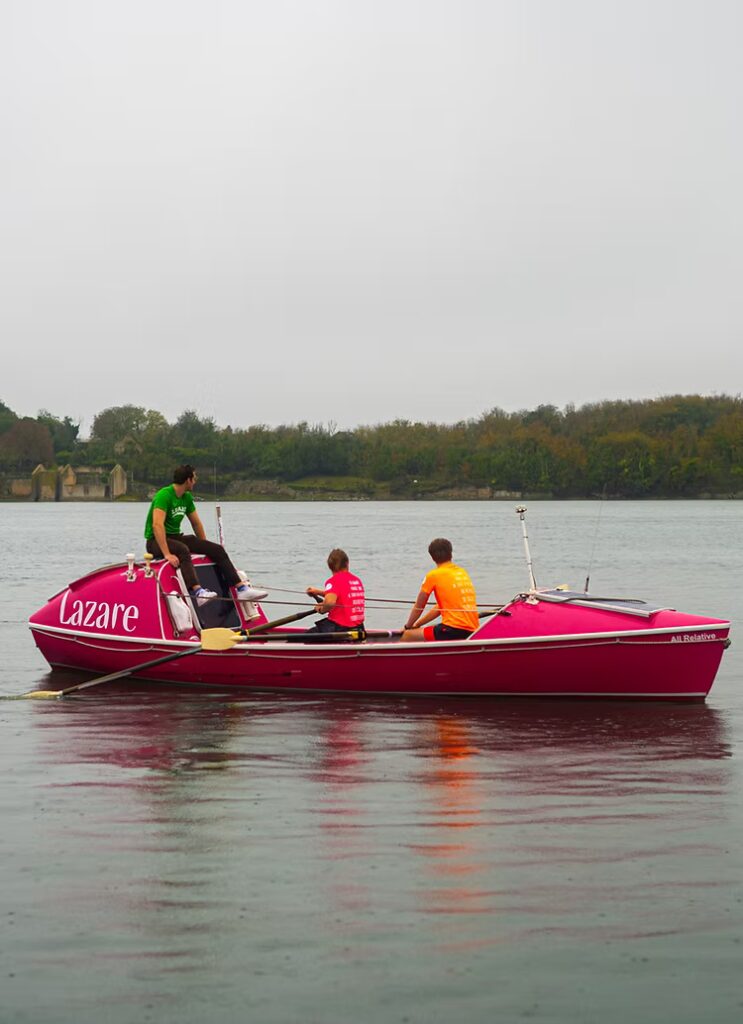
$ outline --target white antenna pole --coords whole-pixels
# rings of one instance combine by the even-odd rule
[[[221,505],[217,504],[216,507],[217,531],[218,541],[220,545],[224,546],[224,537],[222,524]]]
[[[515,510],[519,517],[521,522],[524,546],[530,580],[530,588],[532,592],[537,590],[537,586],[533,571],[532,561],[530,551],[525,519],[527,508],[523,506],[518,506]]]

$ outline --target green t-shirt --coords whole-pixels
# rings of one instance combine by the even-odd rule
[[[187,491],[179,498],[176,493],[172,484],[159,490],[155,495],[151,503],[146,520],[144,535],[147,540],[154,536],[152,527],[153,511],[156,508],[165,510],[165,531],[167,536],[178,536],[181,532],[180,525],[184,515],[189,515],[195,511],[195,505],[191,492]]]

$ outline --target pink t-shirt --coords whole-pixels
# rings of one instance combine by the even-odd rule
[[[365,601],[364,588],[360,579],[347,570],[341,570],[328,579],[325,584],[325,593],[334,593],[338,598],[328,614],[328,618],[339,626],[351,628],[356,626],[364,621],[365,609]]]

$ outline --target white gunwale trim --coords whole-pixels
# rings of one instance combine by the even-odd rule
[[[128,644],[140,646],[146,644],[168,647],[200,647],[200,641],[167,639],[150,636],[123,636],[119,634],[90,633],[66,627],[60,627],[47,625],[30,621],[29,626],[32,632],[37,631],[44,634],[62,636],[84,641],[117,641]]]
[[[266,650],[275,651],[280,650],[293,655],[308,653],[312,650],[355,652],[369,654],[373,652],[393,651],[401,655],[408,651],[425,650],[431,654],[453,650],[461,651],[544,644],[554,644],[583,641],[589,646],[591,641],[628,640],[636,637],[660,635],[677,635],[707,631],[721,631],[730,629],[730,622],[718,621],[714,623],[636,630],[584,633],[484,639],[475,638],[455,641],[419,642],[402,644],[398,641],[387,643],[375,643],[368,645],[343,643],[306,646],[300,651],[298,647],[284,642],[237,643],[228,653]],[[66,627],[50,626],[30,621],[29,628],[46,634],[73,637],[87,640],[114,641],[136,645],[148,643],[165,647],[199,647],[193,640],[168,640],[161,638],[85,632]]]

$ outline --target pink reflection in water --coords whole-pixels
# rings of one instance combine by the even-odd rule
[[[708,877],[725,858],[717,831],[729,783],[729,749],[721,716],[705,706],[558,705],[546,702],[297,700],[254,697],[239,701],[134,688],[90,700],[32,706],[36,763],[45,768],[44,791],[64,809],[46,825],[47,840],[63,849],[64,859],[91,865],[92,878],[63,876],[50,904],[62,914],[70,899],[94,910],[104,905],[125,932],[142,930],[176,952],[190,949],[186,936],[241,933],[258,918],[279,934],[328,943],[348,956],[371,956],[375,941],[403,926],[436,949],[471,950],[545,934],[584,939],[704,931],[722,918]],[[110,893],[96,881],[95,863],[103,859],[124,869],[128,882]],[[308,934],[297,916],[304,906],[318,916]],[[176,922],[165,928],[163,914]]]

